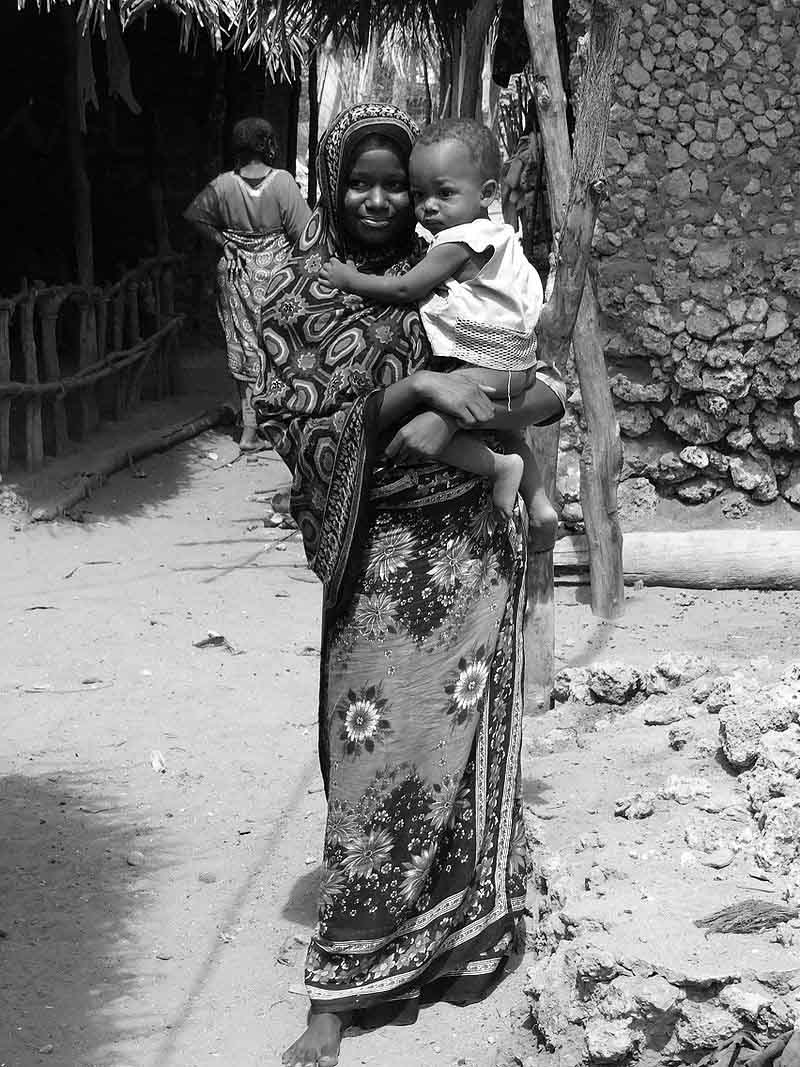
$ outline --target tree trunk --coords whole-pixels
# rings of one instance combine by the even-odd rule
[[[58,5],[66,60],[64,85],[65,97],[67,149],[73,202],[72,206],[73,236],[78,284],[91,287],[94,283],[93,238],[91,199],[91,186],[86,164],[84,137],[81,128],[80,100],[78,78],[78,36],[81,31],[76,20],[76,8],[70,5]]]
[[[524,0],[524,17],[535,75],[535,99],[544,150],[552,230],[560,234],[552,293],[542,313],[539,331],[541,356],[564,371],[574,330],[575,356],[588,430],[582,462],[582,495],[585,524],[596,553],[592,569],[594,611],[609,618],[618,616],[624,604],[622,577],[622,539],[616,516],[616,487],[621,455],[598,330],[596,301],[591,287],[583,290],[601,193],[605,139],[612,100],[612,76],[619,34],[619,15],[605,0],[595,0],[592,6],[586,69],[582,81],[574,154],[570,153],[567,114],[551,0]],[[532,618],[542,617],[540,599],[544,575],[552,573],[552,558],[545,546],[531,544],[529,607]],[[553,624],[528,632],[528,660],[543,667],[552,662],[552,653],[532,649],[534,641],[551,640]],[[556,434],[550,433],[546,442],[545,482],[554,485],[558,454]],[[532,694],[548,704],[553,678],[530,673]]]
[[[316,172],[319,134],[319,115],[320,111],[318,69],[319,60],[318,51],[316,47],[309,50],[308,61],[308,88],[309,114],[307,163],[308,173],[307,200],[312,209],[316,204],[317,194],[317,176]]]
[[[496,0],[477,0],[468,13],[462,34],[461,65],[463,72],[459,95],[456,99],[457,108],[452,112],[460,117],[475,118],[480,120],[484,53],[486,38],[496,13]]]

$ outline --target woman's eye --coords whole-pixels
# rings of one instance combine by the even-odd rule
[[[368,188],[367,183],[362,181],[356,180],[351,180],[348,184],[348,188],[353,191],[358,192],[362,192]]]

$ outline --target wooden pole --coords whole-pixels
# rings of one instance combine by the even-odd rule
[[[729,528],[688,531],[633,531],[626,534],[624,548],[624,574],[627,583],[642,582],[646,585],[700,589],[800,589],[800,530],[742,530]],[[554,555],[555,573],[565,582],[584,582],[588,573],[590,556],[587,537],[573,536],[561,539],[557,544]]]
[[[535,75],[534,98],[542,140],[553,234],[560,233],[554,278],[549,279],[551,295],[543,311],[539,332],[541,357],[564,371],[577,318],[581,316],[575,339],[575,356],[581,382],[591,394],[588,450],[582,479],[587,482],[585,522],[592,529],[596,544],[602,541],[605,551],[597,555],[595,567],[605,569],[606,582],[598,583],[598,599],[592,603],[595,611],[611,618],[621,613],[624,603],[621,556],[622,540],[616,516],[616,474],[607,485],[608,474],[614,471],[614,453],[606,455],[607,442],[616,440],[616,427],[597,329],[597,315],[581,311],[594,297],[590,288],[582,298],[596,215],[606,133],[611,104],[611,73],[616,55],[619,27],[619,15],[601,0],[593,3],[587,70],[583,80],[581,102],[582,123],[576,137],[574,166],[567,124],[567,111],[551,0],[523,0],[524,19]],[[530,623],[526,637],[529,697],[545,707],[550,705],[554,674],[554,607],[552,595],[544,593],[552,576],[552,557],[546,546],[530,544],[528,608]],[[535,430],[532,441],[540,453],[546,486],[554,486],[558,455],[558,434]],[[599,489],[593,472],[598,468],[606,480]],[[608,394],[609,410],[603,408],[603,388]],[[610,429],[602,424],[610,410]]]
[[[497,10],[496,0],[478,0],[468,11],[462,35],[462,57],[463,77],[461,81],[459,98],[455,102],[458,116],[480,119],[483,71],[483,61],[486,38]]]
[[[545,357],[563,369],[572,341],[587,426],[581,461],[581,495],[585,524],[593,557],[591,567],[593,612],[605,618],[616,618],[624,612],[622,535],[618,520],[616,495],[622,455],[599,332],[599,314],[593,288],[585,283],[597,213],[605,190],[603,185],[605,142],[613,94],[613,73],[619,38],[619,13],[609,0],[594,0],[591,10],[585,71],[582,78],[573,152],[567,182],[563,174],[570,156],[566,111],[551,0],[525,0],[525,19],[536,75],[535,98],[542,134],[554,233],[559,231],[558,257],[552,295],[542,314],[540,333]]]
[[[524,0],[524,19],[536,76],[535,91],[537,116],[542,134],[552,228],[554,233],[560,228],[569,188],[572,164],[566,117],[566,103],[556,45],[551,0]],[[552,545],[537,544],[530,539],[528,573],[528,618],[525,637],[527,705],[547,710],[551,705],[555,671],[555,616]],[[546,431],[537,428],[529,433],[529,440],[539,461],[548,495],[554,497],[558,456],[559,431],[557,426]],[[541,338],[542,358],[550,359],[546,338]],[[559,369],[565,370],[566,360],[561,358]]]
[[[20,337],[26,383],[35,384],[39,382],[37,349],[35,333],[35,316],[36,294],[32,290],[18,305],[18,312],[20,316]],[[32,395],[25,400],[25,424],[26,464],[28,471],[34,471],[42,466],[44,457],[42,427],[42,401],[40,396]]]
[[[41,298],[38,305],[39,315],[42,364],[45,381],[57,381],[61,378],[60,363],[58,353],[57,330],[58,314],[66,294],[54,293]],[[54,451],[56,456],[63,454],[69,444],[67,416],[65,401],[63,396],[55,396],[51,402],[52,407],[54,438]]]
[[[10,316],[13,305],[7,301],[0,301],[0,384],[10,382],[11,363],[10,352]],[[11,399],[7,397],[0,397],[0,473],[4,473],[8,470],[10,463],[10,415]]]
[[[319,118],[318,51],[315,47],[309,50],[308,59],[308,90],[309,112],[308,147],[307,163],[308,169],[308,181],[307,202],[312,208],[316,205],[317,193],[317,178],[316,173],[319,133]]]
[[[58,8],[66,59],[65,68],[65,93],[67,146],[73,201],[73,235],[78,283],[88,287],[94,284],[93,241],[91,198],[91,186],[86,164],[84,137],[81,128],[81,108],[78,77],[78,53],[80,28],[76,20],[77,6],[60,4]]]

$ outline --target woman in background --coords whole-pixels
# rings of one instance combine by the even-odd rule
[[[240,447],[243,451],[255,451],[265,447],[258,434],[252,403],[252,387],[260,368],[258,334],[260,311],[273,271],[285,261],[292,246],[300,236],[311,213],[294,179],[289,173],[273,166],[278,146],[270,122],[257,116],[237,121],[232,132],[233,170],[221,173],[202,190],[185,211],[184,216],[204,240],[216,246],[222,254],[217,267],[217,310],[225,335],[230,373],[238,384],[243,425]]]

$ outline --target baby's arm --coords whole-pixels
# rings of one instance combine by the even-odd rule
[[[351,261],[344,263],[334,258],[327,261],[320,270],[320,279],[328,286],[388,304],[405,304],[415,302],[427,296],[444,282],[455,275],[471,257],[470,249],[466,245],[456,242],[443,244],[430,250],[422,261],[402,276],[383,276],[360,273]]]

